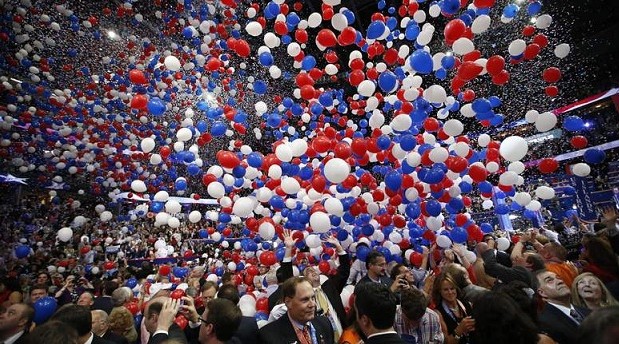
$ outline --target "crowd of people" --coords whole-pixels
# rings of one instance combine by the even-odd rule
[[[592,343],[610,343],[619,317],[619,265],[617,259],[619,240],[616,209],[605,209],[600,223],[589,225],[579,221],[567,221],[552,228],[532,228],[512,234],[509,249],[498,250],[499,237],[508,235],[499,231],[485,234],[482,241],[443,247],[433,244],[410,256],[397,259],[373,248],[370,240],[361,240],[345,249],[335,236],[323,237],[323,246],[330,249],[331,257],[320,261],[297,247],[299,238],[286,230],[280,234],[284,258],[268,262],[227,243],[194,243],[199,224],[182,229],[156,228],[146,218],[129,230],[117,229],[121,224],[91,220],[75,228],[72,239],[64,243],[56,237],[58,229],[72,223],[82,209],[73,209],[69,203],[46,203],[32,194],[17,206],[4,204],[2,214],[2,233],[0,342],[9,343],[289,343]],[[165,257],[155,256],[154,243],[164,239],[174,252]],[[25,245],[31,252],[19,251]]]

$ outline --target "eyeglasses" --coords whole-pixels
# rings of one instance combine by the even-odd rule
[[[205,319],[201,317],[198,317],[198,319],[206,325],[211,324],[210,322]]]

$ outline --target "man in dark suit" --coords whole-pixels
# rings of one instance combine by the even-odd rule
[[[92,318],[91,311],[87,307],[73,304],[66,304],[56,311],[56,312],[51,318],[51,320],[56,320],[65,323],[75,329],[79,337],[77,342],[80,344],[114,344],[96,335],[92,331]]]
[[[399,281],[394,281],[387,275],[386,270],[387,264],[385,256],[381,252],[377,251],[372,251],[367,255],[366,261],[367,275],[360,279],[355,288],[355,293],[358,286],[364,283],[376,283],[384,285],[389,288],[392,292],[396,292],[400,287]]]
[[[114,290],[115,290],[119,287],[117,282],[111,281],[104,281],[102,291],[102,296],[96,297],[92,305],[91,309],[95,310],[97,309],[105,311],[109,315],[114,306],[113,301],[111,296]]]
[[[236,332],[241,322],[242,314],[240,308],[231,301],[223,298],[218,298],[210,301],[207,305],[204,312],[200,320],[202,323],[199,330],[199,344],[245,343],[233,337]]]
[[[328,318],[321,316],[316,316],[316,306],[314,289],[306,277],[292,277],[283,283],[282,288],[282,293],[284,302],[287,308],[287,313],[275,321],[264,326],[259,332],[259,342],[263,344],[277,344],[290,343],[313,344],[330,344],[334,343],[334,333]]]
[[[335,246],[339,257],[340,264],[337,271],[337,274],[330,277],[321,285],[319,272],[313,267],[308,267],[304,269],[303,274],[310,282],[315,291],[317,308],[317,314],[327,317],[331,323],[335,333],[335,342],[337,342],[344,329],[348,326],[344,307],[340,295],[347,282],[347,278],[350,272],[350,258],[337,239],[333,237],[324,240]]]
[[[283,239],[285,247],[285,254],[280,267],[276,271],[277,282],[279,286],[268,298],[269,312],[271,312],[274,307],[281,302],[282,298],[282,284],[289,278],[293,277],[292,258],[292,250],[294,246],[294,239],[292,239],[291,230],[283,230]]]
[[[356,286],[355,291],[355,300],[354,305],[356,312],[357,322],[361,330],[367,337],[366,344],[403,344],[405,343],[396,332],[393,326],[396,313],[397,299],[394,293],[386,286],[380,283],[363,283]]]
[[[482,242],[485,242],[489,247],[494,252],[496,257],[496,261],[503,266],[512,267],[512,261],[510,255],[504,252],[497,249],[496,237],[492,233],[488,233],[483,236]]]
[[[258,339],[258,328],[256,318],[247,316],[242,316],[241,322],[233,336],[234,338],[238,338],[241,343],[246,344],[256,344]],[[222,285],[219,290],[217,294],[217,298],[221,298],[229,300],[234,303],[232,304],[238,305],[240,299],[238,291],[236,286],[230,285]]]
[[[177,314],[180,309],[180,300],[177,300],[166,297],[160,297],[150,300],[144,314],[144,322],[146,329],[149,333],[151,335],[148,344],[157,344],[162,343],[169,339],[173,339],[181,343],[188,343],[185,335],[182,329],[174,322]]]
[[[92,320],[92,332],[96,335],[104,339],[113,343],[120,344],[128,344],[128,340],[123,336],[117,334],[109,330],[108,314],[101,310],[91,310]]]
[[[538,285],[537,293],[542,297],[545,302],[544,307],[538,315],[538,319],[540,330],[547,334],[554,340],[561,344],[575,344],[578,332],[578,328],[590,311],[586,309],[572,305],[570,300],[571,294],[570,288],[553,272],[542,270],[536,273]]]
[[[5,312],[0,313],[0,342],[5,343],[18,343],[23,339],[25,334],[31,325],[34,318],[35,310],[31,305],[23,303],[17,303],[8,307]]]

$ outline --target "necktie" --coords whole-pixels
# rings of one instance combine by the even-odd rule
[[[303,336],[304,336],[307,343],[312,343],[312,341],[310,333],[310,327],[307,325],[306,324],[303,328]]]
[[[570,315],[579,325],[584,320],[582,316],[579,312],[574,309],[571,309],[570,311]]]
[[[321,315],[323,315],[327,316],[329,312],[329,304],[325,294],[324,293],[321,289],[322,288],[317,288],[315,292],[316,293],[316,297],[319,308],[322,312]]]

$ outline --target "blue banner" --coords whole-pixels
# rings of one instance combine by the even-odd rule
[[[591,199],[590,195],[594,190],[594,186],[592,182],[590,182],[589,178],[584,178],[575,176],[571,176],[570,179],[574,188],[576,189],[576,204],[578,212],[580,218],[587,221],[593,221],[597,220],[598,216],[597,211],[595,205]]]

